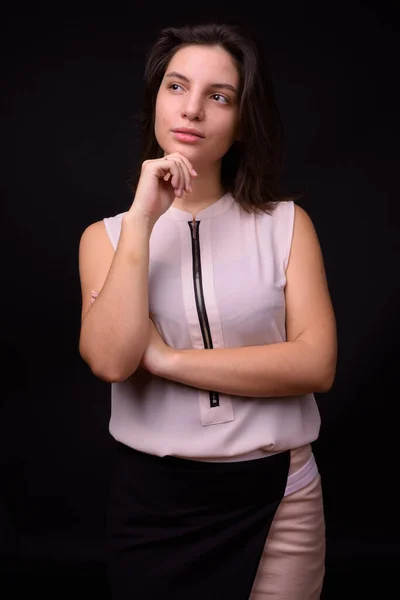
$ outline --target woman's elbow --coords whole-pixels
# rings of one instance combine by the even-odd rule
[[[79,353],[82,359],[88,366],[95,377],[107,383],[113,383],[125,381],[127,379],[136,371],[137,367],[135,365],[128,367],[127,365],[124,369],[118,368],[109,360],[105,361],[97,357],[92,356],[87,350],[81,342],[79,345]]]
[[[94,365],[89,365],[93,374],[100,379],[108,383],[119,383],[125,381],[133,375],[136,371],[138,367],[138,364],[131,365],[127,365],[123,368],[118,368],[114,365],[109,364],[105,365],[96,365],[92,364]]]

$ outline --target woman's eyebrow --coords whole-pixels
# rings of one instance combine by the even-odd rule
[[[191,80],[187,77],[175,71],[173,71],[166,74],[164,78],[174,78],[179,79],[188,83],[191,83]],[[221,89],[226,89],[231,91],[235,93],[237,93],[237,91],[235,87],[230,84],[226,83],[213,83],[210,87]]]

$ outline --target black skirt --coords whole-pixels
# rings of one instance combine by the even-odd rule
[[[188,460],[169,456],[163,458],[143,453],[117,442],[118,457],[110,488],[107,521],[107,559],[108,579],[113,600],[160,600],[166,598],[173,600],[248,600],[273,518],[285,491],[290,463],[290,451],[259,459],[233,463],[212,463]]]

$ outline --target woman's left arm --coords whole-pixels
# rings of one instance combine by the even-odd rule
[[[312,221],[304,209],[295,204],[295,221],[290,255],[286,273],[287,281],[285,289],[287,341],[273,344],[225,349],[177,350],[171,349],[161,354],[163,359],[159,360],[155,374],[164,378],[201,389],[249,397],[272,397],[297,395],[316,392],[327,392],[331,387],[335,378],[337,357],[337,339],[336,322],[328,286],[320,244]]]

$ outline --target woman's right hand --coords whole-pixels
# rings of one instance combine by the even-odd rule
[[[182,197],[184,192],[189,193],[192,191],[191,186],[191,180],[198,175],[189,160],[180,153],[176,152],[159,159],[147,160],[143,162],[141,169],[141,173],[136,191],[134,200],[128,214],[139,214],[150,220],[154,224],[162,214],[168,210],[176,197]]]

